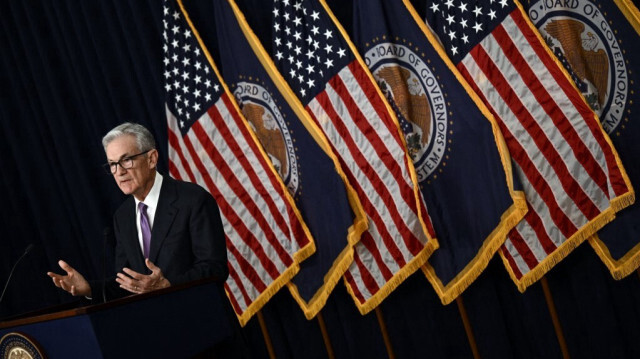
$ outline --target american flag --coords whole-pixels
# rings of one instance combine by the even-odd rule
[[[363,234],[355,249],[354,261],[345,274],[346,283],[362,314],[372,309],[409,274],[418,269],[437,246],[437,242],[428,234],[431,228],[425,208],[419,204],[414,170],[409,161],[398,126],[371,77],[355,56],[339,28],[333,22],[325,4],[315,1],[275,0],[272,7],[273,31],[271,55],[278,68],[313,119],[326,135],[360,201],[369,220],[369,230]]]
[[[296,273],[300,261],[313,252],[314,248],[307,229],[287,191],[249,130],[232,97],[218,75],[213,63],[174,1],[165,1],[163,22],[164,71],[169,144],[169,170],[173,177],[198,183],[212,193],[220,209],[225,231],[230,275],[225,285],[229,297],[242,325],[246,323],[274,293]]]
[[[463,75],[494,114],[509,148],[517,174],[522,183],[527,198],[529,211],[525,217],[510,233],[500,252],[509,272],[521,291],[539,279],[576,246],[595,232],[614,217],[616,211],[628,204],[624,197],[633,196],[616,153],[593,113],[546,48],[541,39],[526,20],[520,5],[508,0],[452,1],[436,0],[427,5],[426,21],[438,36],[447,52]]]

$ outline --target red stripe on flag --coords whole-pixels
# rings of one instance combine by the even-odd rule
[[[377,131],[373,128],[359,108],[340,77],[335,75],[328,83],[338,94],[344,103],[353,121],[358,127],[360,131],[367,139],[398,185],[402,199],[410,210],[417,215],[417,211],[415,207],[415,194],[412,187],[407,184],[402,174],[402,170],[391,154],[384,142],[380,137]],[[377,181],[372,181],[377,192],[384,201],[391,215],[393,221],[400,233],[411,234],[402,238],[406,246],[414,256],[422,250],[423,246],[412,231],[407,226],[400,214],[391,194],[383,182],[379,179],[379,186]],[[338,120],[340,117],[331,117],[332,121],[340,133],[348,133],[343,131],[348,131],[342,122]],[[391,136],[396,138],[398,134],[396,128],[396,136]],[[345,140],[353,141],[351,137]],[[368,166],[364,161],[357,163],[363,163]],[[325,94],[324,92],[316,97]],[[354,141],[353,146],[357,146]]]
[[[514,274],[517,279],[521,279],[523,275],[521,271],[519,269],[514,259],[506,248],[507,247],[503,245],[500,249],[504,257],[508,262]]]
[[[575,129],[554,100],[549,94],[521,54],[501,24],[492,33],[505,54],[526,83],[531,92],[556,126],[567,143],[572,148],[573,152],[577,159],[582,165],[593,180],[608,197],[607,179],[606,175],[595,158],[592,156],[590,151],[581,139]],[[596,207],[596,212],[591,216],[587,215],[587,218],[592,219],[600,212]]]
[[[516,228],[513,228],[508,235],[510,241],[511,241],[515,248],[529,268],[530,270],[539,264],[539,262],[533,252]]]
[[[512,157],[521,167],[529,181],[534,187],[549,209],[551,215],[551,219],[557,224],[563,235],[567,238],[577,230],[570,220],[566,216],[566,215],[559,207],[554,198],[548,185],[536,168],[526,155],[523,149],[508,130],[499,116],[481,91],[474,82],[473,78],[461,61],[457,67],[474,91],[482,100],[489,109],[496,119],[502,133],[509,148]],[[558,220],[565,225],[558,225]]]
[[[344,275],[345,278],[347,282],[353,284],[349,286],[350,287],[359,303],[364,303],[365,299],[363,295],[356,284],[354,279],[350,272],[346,271]]]
[[[533,229],[536,233],[537,239],[540,243],[546,254],[550,254],[558,248],[549,237],[541,218],[537,212],[528,204],[528,210],[527,215],[525,219]]]
[[[265,269],[273,279],[277,278],[280,274],[276,266],[267,255],[259,240],[250,232],[242,220],[237,214],[233,207],[229,204],[219,190],[213,183],[208,172],[200,160],[196,155],[196,152],[188,137],[184,137],[184,142],[193,159],[194,163],[201,173],[205,182],[211,183],[210,190],[228,221],[238,233],[240,237],[254,253]],[[205,138],[199,140],[204,141],[203,146],[210,157],[217,157],[219,154],[205,133]],[[227,182],[233,182],[229,185],[232,189],[235,187],[239,190],[244,190],[231,171],[226,171],[227,177]],[[273,249],[280,255],[282,261],[283,257],[291,262],[291,259],[277,241],[275,240],[277,246]],[[205,132],[199,123],[195,122],[190,129],[196,132],[201,132],[200,136]],[[255,204],[249,203],[249,208],[255,207]],[[219,173],[225,173],[219,169]],[[284,251],[284,255],[280,254]]]
[[[366,72],[358,61],[354,60],[347,66],[349,69],[353,77],[358,83],[364,94],[366,95],[369,102],[376,112],[387,130],[392,134],[396,143],[400,148],[404,148],[405,146],[402,141],[396,125],[392,120],[384,103]]]
[[[188,162],[184,156],[180,143],[178,136],[175,134],[171,128],[168,128],[168,138],[169,146],[175,151],[179,158],[181,162],[183,167],[187,173],[191,182],[195,183],[196,181],[195,176],[191,170],[190,165],[189,167]],[[176,169],[176,173],[180,172]]]
[[[390,200],[390,194],[386,191],[387,196],[383,197],[379,191],[386,190],[386,186],[382,183],[374,169],[369,165],[349,134],[348,130],[340,120],[325,91],[316,96],[316,99],[333,123],[342,139],[358,166],[367,177],[372,184],[373,189],[383,198]],[[393,239],[387,228],[387,224],[380,216],[375,207],[366,194],[344,160],[340,156],[340,163],[345,165],[343,168],[347,174],[348,179],[356,191],[369,218],[374,222],[387,249],[394,259],[404,267],[406,261]],[[311,111],[307,108],[309,113],[317,120]],[[396,217],[392,213],[391,217]]]
[[[248,280],[252,283],[255,288],[261,293],[267,288],[266,284],[264,283],[254,268],[243,256],[233,244],[227,244],[227,249],[228,253],[232,254],[237,261],[239,265],[240,269]],[[246,299],[248,299],[247,305],[251,303],[251,300],[247,294]],[[237,286],[243,291],[242,284]],[[236,283],[242,283],[240,280]]]
[[[229,265],[229,275],[233,280],[236,284],[236,288],[240,289],[246,307],[250,306],[251,300],[245,290],[243,285],[237,284],[241,282],[238,274],[233,267]],[[228,296],[234,309],[235,313],[241,314],[242,311],[236,298],[232,293],[234,293],[230,289],[228,284],[226,282],[225,285],[226,289],[229,294]]]
[[[502,74],[499,68],[497,68],[490,57],[481,46],[476,46],[470,53],[482,71],[486,74],[488,79],[514,114],[519,114],[517,118],[528,133],[533,141],[555,171],[563,189],[570,197],[584,215],[590,219],[596,216],[600,212],[595,205],[576,181],[568,170],[563,160],[556,151],[554,147],[535,120],[530,114]],[[525,150],[513,140],[507,142],[512,149],[519,147],[523,151]],[[501,118],[500,123],[503,130],[503,135],[507,130]],[[524,156],[512,153],[514,157],[518,156],[524,160]]]
[[[223,177],[231,189],[237,197],[242,202],[254,219],[264,233],[267,240],[274,249],[281,261],[288,266],[292,263],[292,259],[280,243],[264,215],[261,211],[251,211],[250,208],[259,208],[251,196],[246,190],[235,174],[236,172],[227,164],[222,156],[198,121],[192,125],[191,129],[199,140],[212,161],[217,167],[219,175]],[[216,124],[220,134],[234,154],[237,159],[239,147],[233,138],[233,136],[228,133],[228,129],[221,118],[212,119],[213,123],[220,122],[222,124]],[[245,236],[249,235],[253,236],[240,218],[234,211],[235,218],[228,218],[230,224],[236,228],[241,225],[246,231],[240,235],[244,241]],[[259,182],[255,173],[248,164],[247,167],[243,166],[245,173],[254,185]],[[274,279],[280,274],[274,266],[269,272]],[[209,116],[219,116],[219,112],[210,110]],[[194,158],[194,162],[200,163],[199,159]],[[203,165],[200,171],[206,171]],[[228,209],[232,208],[227,202]],[[241,156],[247,161],[243,153]],[[195,153],[192,153],[192,157],[195,157]],[[242,159],[237,162],[242,163]],[[216,189],[215,191],[222,196]]]
[[[625,183],[609,143],[605,140],[602,129],[595,120],[594,113],[584,101],[582,97],[577,95],[577,91],[570,81],[569,81],[542,44],[538,39],[534,31],[529,28],[529,25],[517,8],[510,16],[527,39],[529,43],[538,57],[545,65],[555,80],[565,93],[575,107],[586,120],[586,123],[594,137],[604,153],[608,171],[609,178],[616,197],[629,191],[629,189]]]
[[[385,280],[385,281],[389,281],[393,276],[393,274],[388,267],[384,261],[380,252],[370,232],[367,231],[361,236],[360,243],[370,252],[380,271]],[[355,256],[358,256],[357,251]],[[374,291],[370,293],[375,293]]]
[[[256,156],[266,174],[272,174],[271,165],[262,154],[257,143],[253,138],[249,132],[244,121],[234,107],[226,93],[224,93],[221,98],[236,124],[252,151]],[[300,221],[293,210],[293,206],[287,205],[286,209],[289,221],[288,222],[292,228],[288,228],[280,216],[276,217],[282,231],[294,239],[300,247],[304,247],[310,240],[305,234]],[[274,189],[283,202],[288,203],[286,199],[283,187],[279,181],[277,175],[273,174],[268,176]],[[291,264],[287,262],[287,267]],[[276,212],[280,215],[279,211]]]

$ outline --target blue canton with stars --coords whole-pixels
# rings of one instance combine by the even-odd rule
[[[490,33],[515,7],[515,2],[508,0],[478,0],[474,1],[446,0],[433,0],[426,8],[426,21],[431,28],[438,36],[448,54],[454,63],[459,63],[466,54]]]
[[[273,14],[272,58],[291,87],[305,105],[319,93],[323,90],[326,83],[332,77],[354,59],[354,57],[339,31],[321,5],[316,1],[274,0]]]
[[[164,77],[167,106],[177,119],[182,135],[186,134],[192,124],[206,112],[218,99],[222,92],[222,88],[212,68],[182,14],[174,1],[165,1],[163,8],[163,27]]]

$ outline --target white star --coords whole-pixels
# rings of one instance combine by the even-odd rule
[[[273,12],[272,12],[274,15],[274,17],[278,17],[279,15],[279,10],[278,8],[274,8]]]
[[[314,53],[314,51],[313,51],[310,49],[309,49],[306,54],[307,58],[310,59],[313,57]]]
[[[177,34],[179,31],[180,30],[178,25],[174,25],[173,29],[172,27],[172,32],[175,34]]]
[[[467,11],[467,3],[461,2],[459,8],[462,14],[463,13],[466,11]]]
[[[167,79],[171,77],[171,73],[169,71],[165,70],[164,75],[166,80]]]
[[[332,46],[331,46],[328,44],[327,44],[324,49],[326,49],[324,50],[328,53],[330,53],[334,50],[332,50]]]
[[[463,19],[462,21],[461,19],[460,25],[461,25],[463,29],[469,26],[467,24],[467,19]]]
[[[318,27],[314,25],[312,28],[311,32],[315,35],[317,35],[319,33],[319,29]]]
[[[199,98],[201,95],[201,91],[198,89],[197,88],[194,92],[194,96],[195,98]]]
[[[190,61],[190,59],[185,57],[182,62],[183,66],[187,67],[185,66],[189,65]]]
[[[290,64],[293,64],[294,60],[294,59],[293,55],[290,55],[287,60],[288,60]]]
[[[275,44],[278,46],[282,45],[281,44],[281,39],[277,37],[274,39]]]
[[[171,90],[171,85],[167,83],[165,85],[165,90],[166,92],[170,92]]]
[[[180,127],[182,127],[182,129],[185,125],[185,124],[183,120],[180,120]]]
[[[289,0],[283,0],[283,4],[286,6],[289,6],[290,5]]]
[[[451,30],[448,35],[449,35],[451,41],[452,40],[455,38],[456,38],[455,32],[452,30]]]
[[[289,21],[290,20],[290,16],[289,13],[286,13],[283,15],[286,21]]]
[[[454,0],[447,0],[447,2],[445,4],[447,7],[449,9],[454,6],[453,1]]]
[[[275,23],[274,26],[274,30],[275,28],[276,32],[279,32],[280,30],[280,23]]]
[[[200,70],[201,68],[201,64],[198,60],[194,66],[197,70]]]
[[[437,13],[437,11],[440,11],[439,6],[439,4],[437,3],[432,3],[431,8],[431,10],[435,13]]]
[[[332,32],[330,30],[326,30],[324,34],[327,39],[331,38],[332,36]]]
[[[301,55],[300,54],[302,50],[299,46],[296,46],[294,50],[297,55]]]
[[[303,97],[306,95],[306,89],[305,91],[302,87],[300,90],[300,91]]]
[[[211,99],[211,94],[207,93],[205,96],[205,101],[210,101]]]
[[[311,16],[313,19],[314,20],[318,20],[319,16],[319,13],[317,11],[313,11]]]
[[[294,24],[297,26],[300,26],[301,24],[301,19],[300,17],[296,17],[294,20]]]
[[[449,24],[450,25],[454,22],[455,22],[454,16],[450,14],[448,15],[446,20]]]
[[[469,42],[468,39],[468,37],[465,33],[462,37],[463,42],[466,44]]]
[[[458,47],[452,47],[451,50],[453,55],[456,55],[458,51],[457,48]]]
[[[190,38],[191,36],[191,32],[189,30],[185,30],[184,34],[185,38]]]
[[[491,10],[488,15],[490,16],[491,20],[494,20],[496,17],[496,12],[493,10]]]
[[[193,107],[195,111],[200,111],[200,105],[199,103],[195,103]]]
[[[186,71],[184,71],[182,75],[183,80],[185,80],[186,81],[189,77],[189,73]]]
[[[482,15],[481,9],[482,10],[480,7],[476,6],[474,10],[473,11],[476,16],[476,17],[480,15]]]
[[[197,85],[198,84],[201,82],[201,76],[197,75],[196,75],[194,79],[194,81]]]
[[[298,41],[301,39],[301,33],[297,31],[295,32],[293,37]]]
[[[205,82],[205,86],[208,88],[211,87],[211,82],[208,78]]]
[[[343,49],[339,49],[337,52],[340,58],[341,58],[346,55],[345,50]]]
[[[327,59],[324,64],[325,64],[327,68],[329,68],[333,66],[333,60],[327,58]]]
[[[285,26],[285,31],[287,35],[290,35],[291,31],[291,29],[287,26],[286,28]]]
[[[304,83],[304,78],[302,74],[300,74],[299,76],[298,74],[298,79],[300,83]]]
[[[507,0],[501,0],[500,3],[500,4],[503,8],[508,5],[507,2]]]
[[[477,23],[472,27],[475,29],[476,33],[479,33],[477,32],[482,31],[482,25],[483,24],[475,22]]]
[[[287,48],[290,49],[291,49],[293,45],[291,41],[288,41],[286,44]]]
[[[300,2],[296,2],[294,6],[294,8],[298,11],[299,11],[301,7],[301,3]]]
[[[301,69],[303,64],[302,61],[298,60],[297,59],[296,64],[297,69]]]
[[[297,77],[296,76],[296,73],[294,69],[292,68],[289,73],[289,75],[293,78]]]
[[[174,20],[178,20],[180,16],[179,12],[177,11],[175,11],[173,15]]]
[[[311,79],[310,79],[307,81],[307,85],[310,87],[308,88],[312,88],[314,85],[314,81]]]
[[[219,90],[220,86],[219,84],[215,84],[214,87],[214,89],[217,93]]]
[[[306,69],[309,74],[313,72],[314,72],[314,65],[313,67],[310,63],[309,65],[307,65]]]
[[[284,57],[282,52],[278,51],[277,53],[276,51],[276,57],[279,59],[277,60],[282,60],[283,58]]]

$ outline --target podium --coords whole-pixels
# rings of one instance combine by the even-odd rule
[[[27,317],[0,322],[0,338],[11,332],[17,332],[26,336],[38,345],[45,357],[50,359],[61,358],[188,358],[201,352],[232,335],[229,316],[224,306],[229,305],[218,285],[210,279],[195,282],[138,295],[129,296],[102,304],[70,309],[47,314],[34,314]]]

